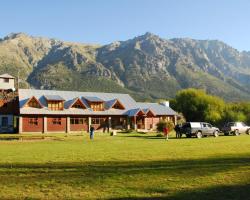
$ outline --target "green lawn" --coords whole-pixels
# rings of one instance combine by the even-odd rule
[[[222,136],[217,138],[211,137],[199,139],[193,138],[171,139],[167,141],[152,134],[120,134],[112,137],[107,134],[97,134],[93,142],[89,140],[87,134],[64,137],[64,135],[57,134],[56,137],[47,140],[21,141],[0,141],[0,199],[127,199],[152,199],[205,200],[250,199],[250,136],[246,135],[237,136]]]

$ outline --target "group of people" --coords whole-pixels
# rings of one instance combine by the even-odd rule
[[[176,133],[176,138],[180,138],[182,137],[181,126],[180,124],[177,124],[174,129]],[[169,138],[169,130],[167,126],[166,125],[163,129],[163,133],[166,140],[170,139]],[[94,138],[94,132],[95,130],[93,126],[90,126],[89,135],[90,133],[90,139],[93,140]]]
[[[181,126],[182,125],[178,124],[174,127],[174,129],[176,133],[176,138],[181,138],[182,136],[182,131]],[[163,129],[163,133],[165,137],[166,140],[170,139],[169,138],[169,129],[165,126]]]

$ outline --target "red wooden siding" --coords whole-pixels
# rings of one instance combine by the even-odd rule
[[[29,116],[31,117],[23,117],[22,120],[23,128],[23,132],[43,132],[43,117],[33,116]],[[35,122],[35,118],[37,118],[37,123],[31,123],[31,121]]]
[[[157,126],[156,125],[159,121],[160,120],[159,117],[152,117],[154,118],[150,117],[146,117],[148,118],[145,118],[145,125],[147,126],[144,128],[150,130],[148,129],[153,129]]]
[[[70,131],[80,131],[85,130],[83,131],[88,131],[88,118],[79,117],[81,118],[76,117],[75,119],[75,117],[71,117],[70,122]],[[83,120],[83,124],[82,124],[78,122],[78,125],[77,122],[77,118],[78,120],[82,119]]]
[[[66,117],[60,116],[55,116],[51,117],[48,117],[47,120],[47,131],[50,132],[66,132]],[[61,118],[61,124],[58,123],[56,124],[52,122],[55,120],[59,118]]]

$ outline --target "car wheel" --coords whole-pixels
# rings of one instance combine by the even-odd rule
[[[239,136],[239,130],[235,130],[234,133],[235,136]]]
[[[199,137],[199,139],[202,138],[202,134],[201,131],[198,131],[196,135],[198,139]]]
[[[227,136],[230,134],[227,132],[225,132],[224,135]]]
[[[218,137],[219,136],[219,132],[217,131],[214,132],[214,137]]]
[[[246,133],[249,135],[250,135],[250,129],[248,129]]]

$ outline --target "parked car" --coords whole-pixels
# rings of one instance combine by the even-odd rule
[[[184,124],[181,129],[181,133],[186,135],[186,137],[190,137],[195,136],[198,138],[202,138],[204,136],[213,136],[218,137],[220,132],[219,128],[215,127],[214,128],[211,124],[204,122],[188,122]]]
[[[249,135],[250,135],[250,126],[245,125],[243,122],[229,122],[227,123],[226,123],[222,129],[222,133],[223,131],[225,135],[227,135],[232,134],[237,136],[243,133],[245,133]]]

